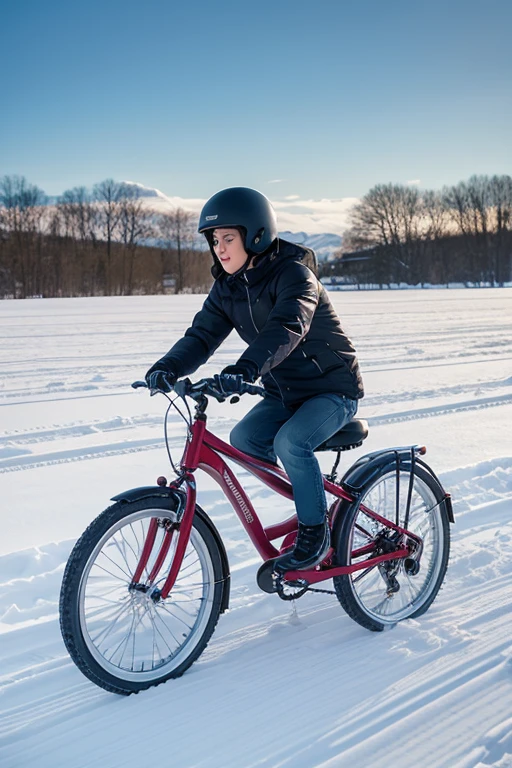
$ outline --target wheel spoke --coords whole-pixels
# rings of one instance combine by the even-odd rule
[[[134,538],[137,543],[138,551],[138,553],[141,553],[142,549],[141,543],[140,543],[136,532],[132,524],[130,522],[129,527],[132,532]]]
[[[175,592],[186,593],[192,592],[198,588],[203,589],[205,585],[205,582],[194,582],[191,584],[187,584],[187,586],[178,584],[176,584],[173,586],[171,594],[174,594]],[[163,581],[164,579],[160,580]]]
[[[112,661],[118,650],[124,645],[119,661],[118,666],[122,667],[121,666],[122,661],[127,648],[131,637],[135,630],[136,624],[140,622],[141,618],[139,615],[137,623],[137,618],[133,613],[130,627],[127,635],[121,641],[110,656],[108,660]],[[132,666],[133,669],[133,663]]]
[[[178,648],[180,644],[175,637],[172,631],[163,621],[161,617],[157,611],[154,615],[150,615],[149,617],[152,624],[156,642],[156,634],[158,634],[167,647],[171,656],[172,656],[175,651],[171,648],[158,627],[157,628],[156,620],[158,617],[175,642]],[[164,657],[161,651],[159,651],[161,661],[168,656]]]
[[[353,579],[353,583],[360,581],[367,575],[369,574],[378,566],[374,565],[366,569],[359,572],[355,572],[358,574]]]
[[[173,639],[176,644],[176,647],[179,648],[181,644],[174,634],[170,626],[163,621],[163,619],[159,613],[160,612],[156,612],[155,617],[160,619],[160,620]],[[171,655],[173,652],[169,646],[168,646],[171,651]],[[162,639],[164,639],[163,637],[162,635]],[[160,631],[159,634],[161,634]]]
[[[129,584],[131,581],[131,575],[125,571],[121,567],[118,563],[117,563],[104,551],[101,552],[102,556],[106,558],[108,560],[116,567],[121,571],[128,580]],[[98,563],[94,563],[96,567],[101,567]],[[117,577],[113,576],[116,578],[120,578],[121,577]],[[103,570],[107,570],[104,567]]]
[[[115,680],[120,689],[129,691],[147,687],[183,671],[205,646],[217,621],[221,603],[219,598],[222,587],[221,560],[215,537],[201,520],[194,521],[182,565],[171,595],[166,601],[158,600],[147,581],[166,532],[165,527],[160,527],[138,588],[130,588],[132,577],[142,552],[151,520],[157,518],[175,520],[174,513],[144,501],[127,513],[123,505],[114,505],[95,521],[81,538],[90,542],[87,556],[83,541],[79,541],[72,554],[65,578],[77,586],[63,586],[69,596],[74,591],[81,632],[86,650],[77,652],[74,645],[68,646],[71,654],[83,670],[91,669],[91,678],[110,690]],[[178,537],[174,537],[172,546],[163,558],[161,574],[151,586],[161,589],[174,559]],[[112,515],[112,510],[124,513],[101,529],[102,516]],[[65,626],[68,614],[62,615],[63,630],[70,638],[76,631],[75,625]],[[97,521],[99,533],[91,532]],[[103,682],[98,667],[106,673]]]
[[[408,530],[422,540],[422,547],[419,572],[413,576],[405,571],[404,561],[390,560],[382,561],[377,569],[374,565],[334,579],[338,597],[351,616],[368,628],[379,628],[424,612],[436,596],[442,582],[446,568],[449,548],[448,527],[444,508],[440,502],[440,488],[427,472],[416,465],[409,511]],[[344,547],[341,563],[360,564],[365,561],[357,557],[357,550],[373,543],[372,557],[387,553],[400,546],[391,528],[380,523],[364,510],[372,510],[381,517],[395,521],[397,506],[396,501],[398,488],[400,503],[398,507],[400,524],[404,525],[407,494],[403,491],[410,485],[410,473],[407,467],[400,470],[400,480],[397,484],[396,467],[390,467],[362,492],[359,503],[364,509],[357,508],[347,523],[350,527],[350,538],[340,544]],[[399,588],[388,595],[390,586]]]
[[[136,553],[133,548],[129,541],[125,538],[125,534],[121,529],[120,534],[120,535],[125,545],[132,553],[136,562],[137,562],[140,555],[140,553]],[[130,571],[131,570],[125,553],[125,561],[128,571]]]
[[[178,621],[187,627],[187,629],[191,630],[193,625],[192,626],[188,625],[185,621],[175,614],[170,611],[170,609],[165,606],[162,606],[162,609],[172,616],[176,621]]]
[[[102,636],[106,637],[117,624],[123,613],[128,613],[130,606],[127,604],[120,609],[109,624],[105,627],[93,638],[91,637],[95,645],[99,645],[99,641]],[[95,619],[94,614],[90,618]]]

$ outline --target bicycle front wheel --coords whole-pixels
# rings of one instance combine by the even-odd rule
[[[361,564],[393,546],[394,530],[367,513],[368,509],[416,534],[422,539],[423,547],[418,562],[404,559],[389,560],[333,579],[337,596],[342,606],[351,618],[369,630],[380,631],[405,619],[420,616],[428,609],[436,597],[444,580],[449,558],[449,521],[442,489],[429,472],[416,463],[412,480],[409,519],[406,524],[405,516],[410,483],[410,467],[403,464],[398,476],[394,465],[385,468],[381,475],[369,482],[356,503],[351,506],[340,527],[336,548],[337,565],[350,565]]]
[[[74,662],[89,679],[109,691],[128,695],[180,676],[202,653],[215,628],[221,610],[224,585],[221,552],[212,530],[199,516],[195,515],[189,541],[175,585],[166,599],[158,599],[158,589],[162,587],[173,561],[178,534],[168,535],[176,518],[174,499],[149,498],[129,503],[117,503],[105,510],[86,530],[73,549],[64,573],[60,601],[60,617],[63,639]],[[132,581],[148,538],[153,538],[149,528],[157,529],[148,561],[137,583]],[[160,568],[154,564],[161,560]]]

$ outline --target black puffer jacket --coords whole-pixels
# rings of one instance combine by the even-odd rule
[[[252,361],[257,367],[265,388],[269,393],[281,398],[285,405],[294,407],[320,393],[335,393],[358,399],[363,397],[364,392],[354,347],[343,331],[326,291],[311,270],[301,262],[312,252],[300,246],[279,239],[276,249],[261,257],[252,269],[243,269],[233,275],[222,273],[216,280],[203,306],[182,338],[170,350],[165,358],[179,377],[191,374],[208,359],[234,327],[248,346],[240,359]]]

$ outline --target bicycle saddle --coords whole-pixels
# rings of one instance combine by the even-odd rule
[[[340,430],[333,435],[316,448],[315,451],[337,450],[338,451],[348,450],[360,446],[368,434],[368,424],[366,420],[360,419],[354,419],[349,422]]]

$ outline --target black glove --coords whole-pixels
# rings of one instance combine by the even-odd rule
[[[221,371],[221,375],[241,375],[244,382],[253,383],[258,377],[258,369],[255,363],[249,360],[241,358],[236,364],[228,366]]]
[[[233,395],[242,393],[242,390],[245,383],[243,377],[240,373],[236,374],[223,372],[213,376],[211,382],[209,389],[211,394],[217,395],[223,398],[227,398]]]
[[[177,381],[177,376],[168,363],[163,357],[162,359],[157,361],[145,374],[145,380],[150,390],[158,390],[164,392],[168,392],[172,391],[173,384]]]

